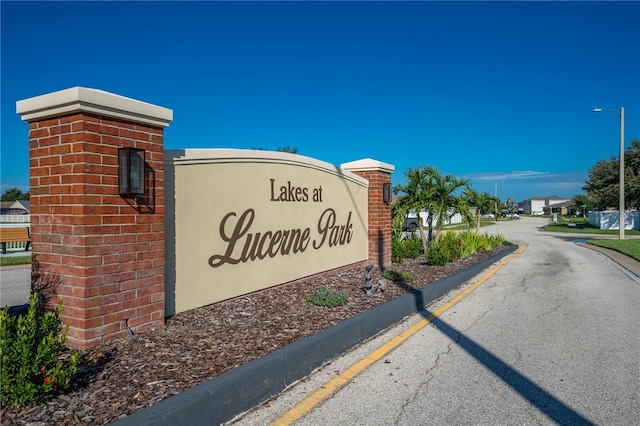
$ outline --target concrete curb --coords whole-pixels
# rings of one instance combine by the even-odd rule
[[[428,285],[399,298],[355,316],[319,333],[296,342],[237,368],[149,407],[134,413],[112,424],[118,426],[163,425],[172,426],[178,424],[201,425],[221,424],[254,407],[280,392],[293,383],[305,377],[328,361],[337,357],[358,344],[370,338],[406,317],[417,312],[433,301],[469,280],[497,261],[517,250],[519,246],[512,246],[505,250],[463,270]]]
[[[6,270],[25,269],[29,269],[31,268],[31,264],[29,263],[30,264],[16,265],[9,265],[0,267],[0,270],[6,271]]]
[[[575,244],[588,249],[599,252],[608,257],[613,261],[623,267],[628,271],[638,277],[640,277],[640,262],[633,258],[617,251],[603,247],[598,246],[581,242],[576,242]]]

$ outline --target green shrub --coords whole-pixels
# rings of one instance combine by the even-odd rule
[[[460,237],[457,232],[451,231],[446,231],[441,234],[440,239],[437,243],[443,246],[447,256],[449,262],[461,257],[462,247],[462,241]]]
[[[315,290],[312,294],[307,297],[307,301],[319,306],[329,307],[331,308],[343,305],[347,302],[348,298],[348,294],[344,292],[331,291],[323,287],[322,288]]]
[[[0,310],[0,357],[2,365],[0,373],[0,401],[4,404],[18,407],[44,405],[54,396],[68,388],[72,378],[77,373],[77,352],[63,361],[61,357],[67,350],[65,343],[68,326],[63,329],[61,316],[62,302],[60,302],[54,311],[44,312],[38,309],[39,298],[36,292],[30,298],[28,310],[24,314],[13,317],[9,315],[9,307]]]
[[[425,256],[428,262],[432,265],[437,266],[441,266],[445,265],[453,259],[449,250],[446,244],[438,243],[432,243],[428,245],[427,250]]]
[[[415,236],[411,236],[403,240],[399,235],[394,234],[392,237],[392,263],[400,263],[405,258],[415,259],[419,256],[422,247],[422,243],[419,237]]]
[[[503,235],[498,233],[499,234],[495,234],[489,235],[490,234],[485,234],[484,239],[484,249],[487,250],[492,250],[493,248],[501,246],[505,244],[505,238]]]
[[[408,273],[404,273],[391,270],[385,269],[383,273],[383,277],[396,282],[403,282],[405,283],[412,282],[415,278],[414,274]]]
[[[469,231],[465,231],[460,234],[460,238],[462,242],[461,249],[461,253],[460,257],[463,258],[477,252],[483,248],[483,237],[481,234]]]
[[[420,255],[420,251],[422,247],[422,242],[420,238],[416,236],[412,236],[402,241],[404,249],[405,256],[403,257],[414,259]]]
[[[393,233],[391,243],[392,241],[392,263],[400,263],[405,257],[405,249],[403,241],[399,235]]]

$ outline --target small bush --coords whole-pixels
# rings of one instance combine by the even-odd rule
[[[484,249],[487,250],[491,250],[496,247],[501,246],[505,244],[505,237],[501,234],[497,233],[499,234],[488,235],[490,234],[485,234],[484,239]]]
[[[448,259],[448,261],[452,261],[462,257],[462,245],[463,243],[458,233],[451,231],[447,231],[442,233],[438,244],[444,246],[444,250]]]
[[[403,241],[399,235],[393,233],[391,243],[392,241],[392,263],[400,263],[405,257],[405,250],[404,246]]]
[[[64,343],[68,327],[63,329],[61,315],[62,301],[54,311],[44,312],[39,309],[39,297],[35,292],[30,298],[28,310],[25,314],[13,317],[9,315],[9,307],[0,310],[0,357],[2,367],[0,373],[0,400],[3,404],[17,407],[43,405],[47,403],[52,397],[68,388],[72,378],[77,373],[77,352],[65,361],[60,360],[61,356],[67,349]]]
[[[459,234],[462,242],[461,258],[463,258],[477,252],[483,248],[483,235],[470,231],[466,231]]]
[[[425,255],[426,258],[431,265],[438,266],[442,266],[453,260],[446,244],[438,243],[432,243],[427,247],[427,251]]]
[[[420,251],[422,247],[422,242],[419,237],[415,236],[411,236],[403,241],[405,257],[407,258],[414,259],[420,255]]]
[[[412,282],[415,278],[414,274],[408,273],[403,273],[387,269],[383,273],[383,277],[396,282],[403,282],[405,283]]]
[[[415,236],[411,236],[403,240],[399,235],[394,234],[392,237],[392,263],[400,263],[405,258],[415,259],[419,256],[422,247],[422,243],[419,237]]]
[[[344,292],[331,291],[323,287],[315,291],[307,297],[307,301],[313,303],[314,305],[333,308],[343,305],[347,302],[348,298],[348,294]]]

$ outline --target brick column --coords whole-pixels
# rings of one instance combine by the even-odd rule
[[[31,216],[32,251],[47,274],[59,277],[56,299],[64,299],[63,322],[70,325],[67,342],[70,347],[84,349],[149,328],[164,325],[164,213],[163,130],[173,118],[171,110],[98,90],[76,87],[16,102],[17,111],[29,125]],[[118,150],[121,146],[144,149],[147,188],[144,197],[135,199],[120,197],[118,187]]]
[[[391,266],[391,242],[392,226],[391,203],[385,203],[383,200],[383,185],[386,183],[391,184],[391,175],[395,168],[394,166],[371,159],[364,159],[340,165],[342,169],[352,172],[368,180],[369,181],[368,198],[368,228],[369,250],[369,262],[382,269],[387,266]]]

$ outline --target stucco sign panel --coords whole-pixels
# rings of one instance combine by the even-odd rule
[[[166,178],[173,179],[174,186],[167,196],[174,195],[176,210],[167,212],[174,222],[175,235],[169,234],[175,246],[175,265],[168,261],[169,267],[175,267],[175,294],[167,293],[168,298],[175,297],[175,313],[184,311],[325,271],[366,260],[368,256],[367,213],[367,199],[368,182],[360,177],[333,165],[298,155],[276,152],[249,150],[208,149],[202,150],[166,151]],[[174,271],[167,271],[169,280]],[[171,311],[171,301],[166,305]]]

